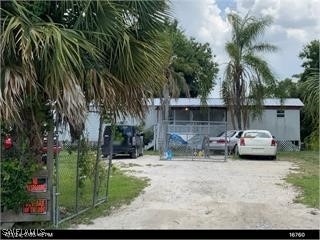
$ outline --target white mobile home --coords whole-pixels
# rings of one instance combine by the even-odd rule
[[[276,138],[279,144],[279,148],[283,150],[296,150],[300,149],[300,109],[304,106],[300,99],[294,98],[279,100],[281,99],[273,99],[269,98],[264,100],[264,109],[261,116],[258,118],[249,117],[249,129],[260,129],[269,130]],[[227,126],[228,130],[233,129],[229,112],[227,112],[223,100],[219,98],[211,98],[207,99],[207,106],[205,109],[201,109],[200,98],[179,98],[177,99],[171,99],[169,115],[170,124],[173,125],[181,121],[227,121]],[[150,104],[150,111],[146,119],[146,128],[150,127],[156,123],[160,123],[161,118],[160,109],[160,99],[154,99],[153,104]]]
[[[301,142],[300,137],[300,109],[304,106],[300,99],[295,98],[285,99],[281,102],[280,99],[264,99],[264,109],[260,118],[255,119],[251,116],[249,120],[249,129],[260,129],[269,130],[273,136],[275,136],[278,142],[278,146],[280,150],[299,150]],[[211,98],[207,99],[207,106],[205,109],[201,109],[200,98],[179,98],[177,99],[171,99],[170,104],[169,119],[171,128],[178,132],[178,128],[176,128],[179,122],[186,122],[183,124],[188,124],[189,121],[198,122],[227,121],[227,126],[228,130],[233,129],[230,117],[230,113],[226,111],[226,108],[222,99],[218,98]],[[159,97],[150,101],[149,107],[149,111],[146,115],[145,121],[145,129],[151,129],[154,131],[156,138],[153,144],[156,144],[158,139],[159,133],[157,133],[162,118],[160,108],[161,105]],[[90,113],[86,125],[86,129],[88,129],[88,136],[90,141],[97,141],[98,137],[98,128],[99,116],[95,113]],[[131,118],[121,119],[118,121],[127,124],[138,125],[141,121]],[[217,132],[210,134],[218,134],[222,129],[217,129]]]

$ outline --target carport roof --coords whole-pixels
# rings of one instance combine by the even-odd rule
[[[267,98],[265,99],[264,100],[264,106],[267,107],[276,107],[280,106],[289,107],[303,107],[304,105],[300,99],[298,98],[287,98],[283,99],[283,104],[281,104],[281,100],[278,98]],[[183,107],[201,106],[201,103],[200,98],[180,98],[176,99],[171,99],[170,102],[170,106]],[[225,107],[223,100],[224,99],[218,98],[208,98],[207,101],[207,106],[212,107]],[[152,100],[149,101],[149,106],[160,106],[160,99],[155,97],[152,104]]]

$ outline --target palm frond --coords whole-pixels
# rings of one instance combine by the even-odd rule
[[[274,52],[278,50],[279,49],[275,46],[271,44],[267,43],[258,43],[254,45],[250,47],[249,46],[249,51],[251,51],[256,52],[254,51],[261,52]]]
[[[227,15],[227,18],[230,23],[232,27],[232,41],[240,45],[240,41],[239,37],[241,32],[242,25],[242,21],[241,17],[237,14],[236,13],[232,13]]]
[[[272,21],[272,19],[270,16],[266,16],[258,19],[253,17],[243,19],[245,20],[248,19],[247,23],[245,24],[240,36],[241,42],[240,44],[243,46],[247,46],[248,47],[252,46],[252,43],[265,32],[266,28],[271,25]]]
[[[138,1],[134,2],[116,1],[61,1],[47,4],[48,9],[56,9],[53,15],[47,12],[47,16],[35,16],[28,10],[29,6],[21,2],[16,2],[2,21],[4,30],[1,35],[1,55],[2,59],[1,84],[2,89],[0,97],[1,105],[1,115],[7,119],[19,116],[20,105],[25,103],[25,96],[30,97],[36,101],[44,99],[51,102],[55,102],[55,108],[63,119],[67,119],[74,125],[81,125],[84,119],[88,103],[96,103],[104,111],[112,111],[116,114],[123,113],[129,115],[142,117],[146,109],[148,99],[161,89],[166,82],[164,70],[169,53],[166,38],[163,33],[164,21],[168,16],[167,5],[165,1]],[[59,24],[54,23],[54,19],[60,19]]]
[[[312,117],[314,124],[319,126],[319,105],[320,83],[319,68],[317,69],[312,69],[312,71],[305,82],[302,85],[305,107],[307,111]]]
[[[227,42],[225,46],[225,48],[230,58],[234,61],[239,61],[241,56],[240,50],[238,46],[233,42]]]
[[[26,16],[23,8],[17,10],[21,13],[19,17],[8,13],[7,21],[4,22],[4,30],[1,35],[1,44],[0,51],[2,54],[2,71],[6,71],[2,80],[3,84],[2,93],[3,101],[7,103],[1,106],[1,111],[6,120],[13,119],[19,119],[19,110],[24,102],[26,96],[36,102],[38,95],[45,94],[48,100],[56,102],[56,110],[62,115],[68,115],[72,124],[76,126],[82,121],[84,121],[84,114],[86,110],[86,106],[84,96],[81,89],[80,74],[84,69],[84,65],[80,56],[84,53],[91,55],[94,59],[99,59],[99,53],[92,44],[88,42],[82,34],[76,31],[62,28],[53,23],[38,22],[34,23]],[[14,66],[14,71],[8,66]],[[23,81],[23,85],[18,84]]]
[[[224,98],[224,100],[230,111],[237,112],[236,117],[238,121],[238,128],[241,128],[241,119],[245,126],[248,122],[248,115],[250,111],[261,115],[261,100],[264,96],[264,85],[270,85],[275,84],[275,79],[273,74],[266,61],[254,54],[257,52],[272,52],[276,50],[276,47],[268,43],[262,42],[256,42],[262,35],[268,26],[272,23],[272,19],[269,17],[257,18],[247,15],[243,18],[234,13],[227,15],[232,28],[232,40],[226,43],[225,48],[230,59],[224,74],[224,86],[222,90]],[[247,107],[253,105],[257,108]],[[231,100],[233,100],[232,105]]]
[[[273,74],[269,67],[267,62],[260,57],[250,54],[243,56],[244,63],[250,68],[254,69],[256,72],[256,79],[260,79],[260,76],[265,84],[273,84],[275,83],[275,79]]]

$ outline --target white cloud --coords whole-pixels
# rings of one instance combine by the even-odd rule
[[[266,32],[265,37],[266,41],[270,42],[279,47],[279,52],[271,55],[267,56],[271,66],[280,79],[291,76],[302,71],[301,65],[301,61],[298,57],[299,53],[306,44],[312,40],[320,37],[320,20],[319,16],[320,10],[320,0],[307,0],[303,1],[299,0],[236,0],[237,9],[240,13],[245,14],[249,11],[256,16],[264,16],[269,15],[273,17],[274,21],[270,29]]]
[[[221,11],[214,0],[183,1],[179,1],[175,0],[177,1],[172,1],[173,16],[179,20],[179,24],[188,36],[192,36],[198,41],[202,43],[208,42],[213,50],[213,54],[216,55],[215,61],[219,63],[219,74],[214,91],[211,95],[217,97],[219,94],[219,80],[222,76],[224,65],[227,61],[227,57],[224,49],[224,45],[226,41],[230,38],[231,34],[230,35],[231,30],[230,26],[225,19],[221,17]]]
[[[286,29],[286,31],[288,38],[293,38],[301,42],[307,42],[308,38],[307,40],[307,34],[305,30],[293,28],[290,28]]]
[[[247,4],[248,0],[236,0],[237,8],[240,12],[244,14],[249,11],[254,14],[263,16],[268,15],[272,16],[274,19],[274,24],[282,27],[286,32],[286,29],[298,29],[305,32],[306,37],[310,38],[318,36],[319,38],[320,22],[319,14],[320,12],[320,0],[307,0],[303,1],[299,0],[252,0],[250,5]],[[315,29],[317,31],[308,31],[310,27]]]
[[[224,52],[224,45],[226,41],[230,35],[230,27],[224,19],[220,15],[221,11],[218,7],[214,0],[200,0],[198,1],[172,1],[173,5],[173,14],[179,21],[180,25],[187,35],[196,38],[197,41],[204,43],[209,42],[214,54],[217,56],[217,61],[220,63],[227,61]]]
[[[224,49],[225,42],[230,39],[230,27],[224,16],[228,13],[235,10],[243,15],[249,13],[258,17],[269,15],[273,16],[274,22],[266,32],[262,39],[279,47],[279,52],[266,55],[266,59],[270,64],[277,77],[280,79],[291,76],[302,71],[301,65],[301,61],[298,56],[304,45],[314,39],[319,39],[320,35],[320,0],[234,0],[235,4],[225,7],[226,3],[224,2],[224,7],[219,8],[219,3],[227,0],[192,0],[186,1],[172,0],[173,6],[173,14],[178,20],[181,26],[185,31],[188,36],[194,37],[201,42],[209,42],[213,52],[217,57],[216,59],[220,66],[219,77],[222,77],[224,67],[223,63],[227,62],[227,56]],[[219,89],[215,88],[213,96],[218,96]],[[219,78],[217,82],[219,85]]]

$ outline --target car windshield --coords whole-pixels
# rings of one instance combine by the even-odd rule
[[[229,138],[234,136],[236,132],[237,131],[227,131],[227,137],[229,137]],[[225,135],[225,132],[223,132],[221,133],[216,137],[221,137]]]
[[[132,128],[133,127],[129,126],[121,125],[123,126],[118,126],[117,129],[118,131],[127,136],[131,137],[132,135]]]
[[[133,134],[133,127],[131,126],[123,125],[119,125],[121,126],[116,126],[116,133],[121,133],[123,135],[131,137]],[[105,134],[109,134],[111,131],[111,126],[106,126],[105,130]]]

